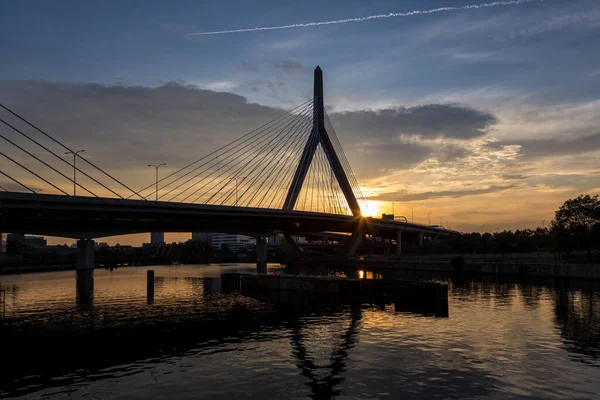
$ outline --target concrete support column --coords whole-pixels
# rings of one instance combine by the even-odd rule
[[[396,236],[396,255],[401,255],[402,253],[402,230],[398,230]]]
[[[76,303],[78,308],[85,309],[91,307],[93,303],[94,291],[94,283],[93,270],[90,269],[86,270],[76,270]]]
[[[164,237],[164,232],[151,232],[150,240],[150,244],[154,246],[161,246],[165,244]]]
[[[76,270],[89,270],[94,269],[94,255],[95,249],[94,244],[94,240],[90,239],[81,239],[77,241],[77,247]]]
[[[256,240],[256,247],[257,269],[257,273],[267,273],[267,239],[259,236]]]
[[[423,233],[419,233],[418,236],[418,252],[420,252],[423,246]]]

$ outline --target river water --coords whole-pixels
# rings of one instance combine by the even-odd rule
[[[388,399],[459,398],[497,399],[566,398],[600,398],[600,287],[598,283],[562,280],[526,282],[466,277],[421,276],[417,278],[449,282],[448,316],[435,316],[395,311],[393,303],[382,307],[366,305],[360,308],[285,313],[269,304],[235,294],[220,294],[220,273],[228,271],[251,272],[254,265],[233,265],[152,267],[156,277],[153,297],[147,294],[146,268],[136,267],[94,271],[93,276],[76,276],[75,271],[0,276],[6,295],[6,307],[0,326],[0,362],[2,366],[0,398],[175,399],[222,398],[286,399],[291,398]],[[269,266],[269,273],[282,273],[281,267]]]

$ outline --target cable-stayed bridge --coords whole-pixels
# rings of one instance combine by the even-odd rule
[[[232,142],[173,172],[141,190],[133,188],[92,162],[16,112],[1,104],[0,159],[0,231],[15,233],[28,233],[77,238],[82,260],[93,255],[93,239],[106,236],[146,232],[212,232],[239,233],[257,237],[257,250],[263,257],[266,250],[264,238],[279,233],[285,237],[291,251],[301,251],[291,236],[320,232],[344,232],[349,234],[343,250],[344,255],[353,255],[366,234],[396,240],[400,252],[403,232],[417,242],[421,242],[423,234],[433,235],[448,234],[446,230],[420,225],[362,217],[361,211],[367,204],[331,122],[324,109],[322,70],[316,67],[313,98]],[[65,153],[73,156],[72,163],[63,157]]]

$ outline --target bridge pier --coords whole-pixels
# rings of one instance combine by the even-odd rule
[[[89,270],[76,270],[76,303],[78,308],[88,308],[93,305],[94,289],[94,283],[93,270],[87,269]]]
[[[90,270],[94,269],[94,252],[95,254],[94,240],[90,239],[79,239],[77,242],[76,267],[77,270]]]
[[[423,245],[423,238],[424,234],[422,232],[418,234],[418,246],[417,251],[420,253],[422,251]]]
[[[257,272],[263,274],[267,274],[267,239],[263,237],[256,237],[256,254]]]
[[[397,230],[396,235],[396,247],[395,251],[396,255],[401,255],[402,253],[402,230]]]

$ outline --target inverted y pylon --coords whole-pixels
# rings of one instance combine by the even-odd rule
[[[317,147],[320,143],[327,158],[329,164],[339,185],[351,211],[354,216],[360,216],[361,212],[360,208],[348,179],[327,132],[325,128],[324,113],[323,88],[323,74],[321,69],[318,65],[314,71],[314,88],[313,125],[311,134],[308,141],[305,146],[293,179],[284,203],[283,210],[290,211],[294,209]]]

